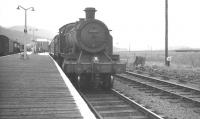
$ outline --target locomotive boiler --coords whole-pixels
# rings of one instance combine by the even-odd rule
[[[50,45],[50,54],[55,58],[66,74],[78,87],[83,88],[99,88],[97,87],[106,88],[112,88],[112,80],[111,76],[112,74],[125,72],[126,65],[120,62],[119,55],[113,55],[113,39],[108,28],[102,21],[95,19],[95,15],[96,9],[91,7],[85,9],[86,14],[86,18],[82,18],[76,22],[67,24],[63,26],[59,29],[59,34],[55,36]]]

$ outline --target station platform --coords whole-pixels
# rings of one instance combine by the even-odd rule
[[[33,54],[29,55],[29,59],[24,60],[23,58],[20,58],[20,54],[13,55],[0,57],[0,119],[83,119],[81,118],[90,119],[94,119],[95,117],[81,97],[64,74],[60,68],[54,60],[48,55],[44,55]]]

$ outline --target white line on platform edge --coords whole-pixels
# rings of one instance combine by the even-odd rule
[[[66,76],[65,74],[54,59],[49,55],[49,56],[54,62],[64,81],[67,87],[69,88],[70,92],[74,99],[80,111],[80,112],[84,119],[96,119],[96,118],[89,108],[86,103],[79,94],[69,80]]]

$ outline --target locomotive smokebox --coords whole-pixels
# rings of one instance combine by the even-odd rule
[[[88,7],[87,9],[86,7],[84,11],[86,12],[86,19],[95,19],[95,15],[96,9],[92,7]]]

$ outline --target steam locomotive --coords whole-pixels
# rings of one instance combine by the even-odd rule
[[[82,18],[76,22],[67,24],[63,26],[59,29],[59,34],[55,36],[50,45],[50,53],[56,60],[73,83],[77,84],[78,87],[82,89],[89,88],[97,88],[99,87],[108,89],[112,87],[112,74],[125,72],[126,65],[120,62],[119,55],[113,55],[113,40],[109,30],[105,24],[102,21],[95,19],[95,15],[96,9],[89,7],[84,10],[86,13],[86,18]]]

